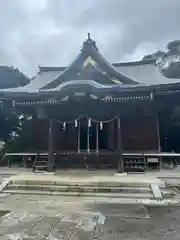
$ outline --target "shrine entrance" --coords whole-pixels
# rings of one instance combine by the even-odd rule
[[[91,166],[91,168],[99,168],[105,165],[112,166],[112,164],[115,169],[117,166],[117,157],[114,162],[113,156],[118,156],[117,152],[117,134],[115,130],[116,124],[116,118],[110,120],[105,122],[95,120],[90,118],[84,117],[80,117],[70,122],[61,122],[58,120],[53,120],[54,146],[55,146],[54,151],[56,154],[56,165],[59,165],[61,167],[66,167],[83,168],[87,166]],[[68,166],[66,165],[68,161]]]
[[[58,151],[75,151],[79,153],[84,152],[90,153],[91,152],[95,152],[98,154],[99,151],[114,151],[117,146],[116,140],[117,141],[116,133],[114,130],[115,124],[114,120],[111,122],[101,122],[86,118],[79,118],[72,122],[66,123],[62,123],[57,120],[53,120],[53,124],[55,129],[54,132],[54,137],[55,149]],[[57,140],[61,138],[61,141]]]
[[[79,125],[79,131],[80,131],[79,135],[76,136],[80,138],[78,141],[79,142],[80,140],[80,145],[78,151],[88,152],[88,153],[92,151],[93,152],[97,152],[103,150],[108,150],[108,123],[105,123],[91,120],[90,118],[89,120],[86,118],[81,118],[78,123]]]

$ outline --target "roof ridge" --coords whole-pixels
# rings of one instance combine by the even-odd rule
[[[139,65],[154,64],[155,64],[156,60],[142,60],[138,61],[126,62],[116,63],[112,63],[112,65],[116,67],[121,66],[126,66]]]
[[[125,62],[116,63],[112,63],[112,66],[116,67],[123,66],[129,66],[142,65],[151,64],[155,64],[155,60],[143,60],[139,61]],[[54,71],[63,71],[69,67],[57,66],[38,66],[39,70],[39,72]]]
[[[40,73],[40,72],[55,71],[63,71],[68,67],[63,67],[55,66],[57,67],[53,66],[49,67],[51,66],[38,66],[39,70],[38,72]]]

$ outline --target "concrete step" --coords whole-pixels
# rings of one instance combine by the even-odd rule
[[[153,195],[150,193],[111,193],[107,193],[81,192],[69,192],[51,191],[47,191],[29,190],[25,190],[11,189],[7,189],[2,192],[4,193],[15,194],[19,194],[38,195],[52,195],[65,196],[84,197],[94,197],[92,198],[98,197],[117,198],[125,198],[142,199],[154,199]]]
[[[43,161],[45,160],[41,161],[37,161],[37,162],[33,164],[33,166],[37,166],[39,164],[48,164],[48,161]]]
[[[161,192],[164,198],[173,198],[176,194],[176,192],[169,189],[161,189]]]
[[[36,169],[41,169],[48,168],[48,165],[46,164],[43,164],[39,165],[34,165],[32,166]]]
[[[13,183],[17,184],[21,184],[40,185],[52,185],[52,184],[61,186],[60,185],[65,186],[63,185],[72,186],[78,186],[82,187],[86,186],[101,187],[105,187],[103,186],[110,187],[146,187],[150,188],[150,183],[138,182],[129,182],[103,181],[79,181],[68,179],[57,180],[45,179],[43,176],[43,180],[34,178],[32,176],[31,180],[21,179],[15,179],[14,178]]]
[[[92,186],[81,186],[55,185],[40,185],[22,184],[10,184],[8,187],[8,189],[17,189],[26,190],[24,189],[31,190],[36,190],[51,191],[55,191],[68,192],[66,191],[73,192],[94,192],[115,193],[122,192],[141,193],[151,193],[151,188],[145,187],[138,187],[140,188],[134,187],[118,187],[98,186],[100,187]]]
[[[161,178],[163,181],[164,179],[164,181],[166,185],[166,186],[171,187],[178,187],[180,184],[180,178]]]

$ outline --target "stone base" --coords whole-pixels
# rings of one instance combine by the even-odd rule
[[[34,174],[42,175],[40,174],[45,175],[55,175],[55,172],[51,172],[43,171],[35,171]]]
[[[123,173],[115,173],[114,176],[121,177],[122,176],[126,176],[128,174],[125,172]]]

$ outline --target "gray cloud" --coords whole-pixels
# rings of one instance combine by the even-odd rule
[[[175,39],[180,39],[180,30],[179,26],[180,18],[180,0],[135,0],[137,1],[129,0],[65,0],[18,0],[14,1],[10,0],[0,0],[0,34],[1,38],[0,45],[0,64],[14,65],[27,74],[31,75],[35,74],[38,65],[66,65],[71,62],[79,51],[82,43],[90,30],[92,36],[96,41],[101,52],[112,62],[138,60],[142,58],[144,54],[150,53],[159,49],[163,49],[165,44],[170,40]]]

